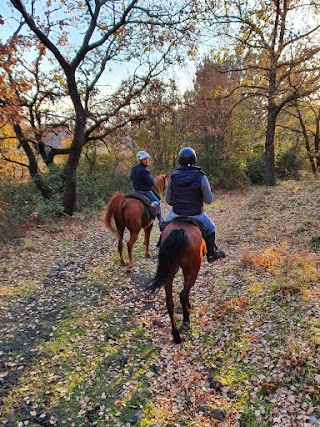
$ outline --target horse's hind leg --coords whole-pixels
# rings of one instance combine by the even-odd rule
[[[176,323],[174,311],[174,304],[172,292],[172,280],[165,284],[166,300],[166,304],[168,312],[170,317],[172,328],[172,333],[174,341],[177,344],[181,343],[181,337],[178,329]]]
[[[190,310],[189,312],[190,305],[189,298],[190,290],[194,284],[196,280],[198,273],[199,270],[195,270],[197,271],[192,271],[188,273],[188,274],[184,272],[184,276],[185,282],[184,287],[180,294],[180,301],[182,306],[183,312],[183,323],[189,323],[190,321]]]
[[[116,217],[118,218],[115,218],[115,224],[117,229],[118,235],[118,250],[120,258],[120,264],[123,266],[125,266],[125,262],[123,256],[123,237],[125,229],[125,226],[122,219],[121,221],[121,218]]]
[[[135,231],[130,231],[130,238],[127,245],[128,250],[129,262],[128,267],[130,268],[134,267],[133,266],[132,249],[135,242],[136,242],[139,233]]]
[[[146,257],[150,257],[149,244],[151,231],[153,226],[152,222],[151,225],[148,227],[144,229],[145,237],[144,241],[145,247],[145,255]]]
[[[123,266],[125,266],[125,262],[123,256],[123,230],[121,233],[119,230],[118,243],[118,249],[120,257],[120,264]]]

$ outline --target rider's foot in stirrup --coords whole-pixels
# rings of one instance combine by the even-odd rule
[[[225,254],[223,251],[217,248],[215,248],[212,252],[208,252],[207,255],[207,261],[210,263],[216,261],[214,260],[225,258],[226,255]]]

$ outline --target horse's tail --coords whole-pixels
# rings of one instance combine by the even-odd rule
[[[188,237],[186,231],[182,229],[174,229],[166,238],[160,247],[158,261],[158,265],[155,277],[153,279],[150,284],[147,288],[147,290],[152,291],[156,289],[161,287],[164,281],[171,275],[173,276],[175,274],[181,252],[187,243]]]
[[[116,219],[115,218],[115,217],[120,218],[123,216],[123,211],[125,207],[126,203],[126,199],[124,195],[118,192],[115,192],[111,197],[108,202],[106,206],[105,219],[105,224],[107,228],[115,234],[119,234],[117,230],[114,226],[112,220]]]

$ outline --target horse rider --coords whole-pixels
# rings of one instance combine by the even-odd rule
[[[132,168],[130,178],[132,182],[133,189],[143,194],[148,197],[151,202],[157,202],[160,208],[159,212],[157,216],[160,225],[162,218],[161,205],[159,200],[153,191],[152,192],[155,182],[148,169],[150,155],[144,151],[139,151],[137,154],[137,159],[138,163]]]
[[[215,240],[215,236],[216,226],[211,220],[203,211],[203,203],[211,204],[213,200],[213,196],[209,182],[205,174],[200,167],[195,166],[196,162],[196,153],[191,147],[185,147],[180,150],[178,157],[179,167],[170,175],[167,189],[165,195],[165,201],[173,207],[165,219],[165,222],[173,220],[178,217],[188,217],[200,221],[203,225],[206,231],[207,259],[210,263],[218,259],[225,257],[225,253],[216,247]]]

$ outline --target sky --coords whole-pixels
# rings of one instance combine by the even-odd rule
[[[190,60],[182,67],[177,66],[172,69],[168,69],[164,77],[176,80],[178,86],[181,92],[182,93],[193,88],[193,83],[195,75],[196,64]],[[103,88],[108,92],[112,92],[119,83],[129,75],[132,68],[129,63],[112,63],[111,71],[106,73],[106,76],[99,83],[98,87]],[[0,38],[3,42],[17,27],[17,22],[12,19],[6,19],[4,25],[0,25]],[[300,16],[298,20],[295,23],[295,29],[306,21],[309,25],[315,25],[314,21],[315,17],[309,14],[305,16]],[[12,16],[6,0],[0,0],[0,14],[4,17]],[[206,50],[211,48],[202,43],[201,50],[202,57]],[[17,12],[15,16],[20,16]],[[210,42],[209,37],[208,40]]]
[[[162,76],[169,79],[173,78],[176,81],[181,93],[183,93],[187,90],[191,90],[193,86],[193,82],[195,73],[195,64],[191,61],[187,61],[182,68],[180,65],[167,70]],[[110,65],[111,71],[106,73],[105,77],[103,77],[97,86],[101,89],[103,88],[108,92],[112,92],[119,83],[129,75],[132,68],[129,63],[111,63]],[[19,22],[12,17],[12,13],[5,0],[0,0],[0,15],[5,18],[4,25],[0,25],[0,39],[3,43],[17,28]],[[16,12],[15,17],[20,15]]]

